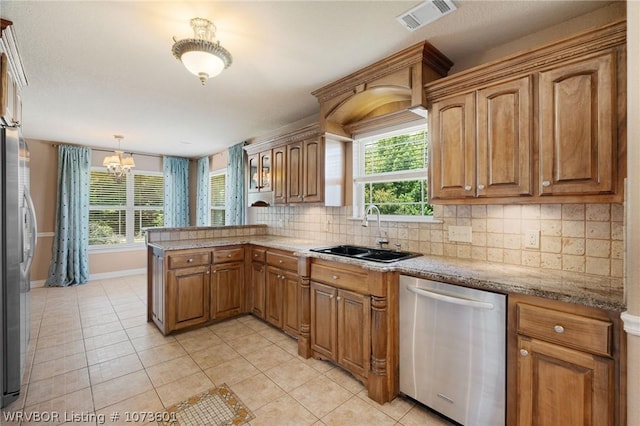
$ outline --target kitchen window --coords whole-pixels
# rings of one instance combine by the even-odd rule
[[[143,228],[163,226],[163,205],[164,201],[163,178],[162,173],[135,171],[120,182],[116,181],[113,176],[102,169],[92,169],[90,177],[89,236],[89,245],[95,247],[99,246],[104,247],[140,243],[144,242]]]
[[[211,222],[211,226],[225,226],[225,196],[226,174],[226,170],[211,173],[210,178]]]
[[[360,139],[354,141],[354,217],[362,217],[367,206],[374,204],[379,208],[383,219],[400,221],[422,220],[433,217],[433,208],[428,202],[427,166],[428,162],[428,144],[426,126],[419,126]]]

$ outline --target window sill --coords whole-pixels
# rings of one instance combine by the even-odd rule
[[[432,216],[400,216],[380,215],[380,222],[395,222],[418,223],[426,223],[441,224],[445,222],[440,219],[435,218]],[[361,217],[351,217],[346,220],[357,221],[361,222],[364,219]],[[373,221],[377,220],[375,215],[369,215],[368,217],[369,221]]]
[[[96,253],[103,253],[122,252],[135,251],[146,248],[144,241],[139,243],[123,244],[103,245],[99,245],[89,246],[88,250],[90,254]]]

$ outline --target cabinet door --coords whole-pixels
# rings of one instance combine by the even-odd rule
[[[476,164],[475,137],[475,93],[469,93],[433,103],[429,116],[430,120],[431,152],[431,165],[430,194],[432,199],[460,198],[474,197],[476,184],[475,176]]]
[[[249,156],[248,157],[248,165],[249,173],[248,182],[249,180],[248,192],[259,192],[260,185],[259,174],[259,154],[254,154]]]
[[[286,147],[280,147],[278,148],[274,148],[273,153],[272,186],[274,193],[274,202],[277,204],[285,204],[287,201],[287,183],[286,174],[287,170],[286,157]]]
[[[277,327],[283,329],[283,283],[281,269],[267,266],[266,291],[265,316],[267,321]]]
[[[367,377],[370,364],[371,345],[370,344],[370,297],[343,290],[338,290],[337,297],[337,308],[338,362],[355,374],[363,377]]]
[[[298,275],[290,272],[283,271],[281,275],[283,283],[283,295],[284,299],[283,304],[283,326],[284,330],[294,335],[298,335],[300,326],[299,325],[300,321],[299,312],[300,290]]]
[[[169,289],[166,301],[168,308],[168,321],[169,325],[167,331],[176,330],[205,322],[209,320],[209,283],[210,271],[208,266],[202,266],[200,267],[178,269],[169,271],[168,278],[168,287]]]
[[[251,310],[253,314],[262,319],[265,319],[265,292],[266,268],[263,263],[253,262],[251,272],[251,281],[252,303]]]
[[[304,181],[303,166],[304,162],[303,145],[301,141],[287,145],[287,181],[286,185],[287,189],[287,202],[292,203],[303,203],[304,187]]]
[[[304,159],[303,164],[304,181],[303,202],[320,202],[324,200],[324,151],[322,138],[318,137],[313,139],[305,140],[303,146]]]
[[[212,266],[211,283],[211,319],[220,319],[239,314],[242,310],[242,302],[244,282],[244,262],[235,262]]]
[[[495,197],[528,195],[532,193],[531,175],[532,171],[532,123],[531,119],[532,113],[531,76],[479,90],[477,94],[477,121],[478,125],[477,144],[477,196]]]
[[[310,287],[311,293],[311,315],[310,330],[311,346],[312,350],[322,355],[331,360],[337,360],[337,317],[336,302],[337,290],[333,287],[311,281]]]
[[[558,67],[548,71],[540,72],[539,88],[540,92],[539,111],[540,133],[540,194],[587,194],[610,193],[614,191],[617,146],[616,141],[616,70],[614,53],[608,53],[604,55]]]
[[[260,170],[259,174],[260,180],[260,191],[271,191],[272,157],[271,150],[259,153],[259,164]]]
[[[614,369],[612,360],[537,340],[519,336],[517,365],[518,377],[517,408],[518,424],[523,426],[538,425],[558,425],[569,426],[598,425],[612,425],[614,417]]]

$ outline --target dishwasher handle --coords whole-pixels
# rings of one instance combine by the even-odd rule
[[[464,306],[490,310],[494,308],[494,306],[492,303],[479,301],[471,299],[460,298],[422,289],[417,287],[408,286],[407,289],[412,292],[420,296],[426,297],[445,302]]]

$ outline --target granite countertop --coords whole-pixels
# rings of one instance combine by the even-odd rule
[[[620,312],[625,310],[624,296],[622,279],[570,272],[527,267],[437,256],[423,256],[392,263],[381,263],[313,252],[309,249],[329,246],[337,244],[324,241],[315,241],[272,236],[245,236],[205,240],[164,241],[151,243],[148,245],[164,250],[175,250],[199,248],[208,248],[236,244],[253,244],[278,249],[291,251],[298,256],[312,257],[360,266],[366,269],[380,271],[397,271],[404,274],[481,289],[499,292],[526,294]]]

